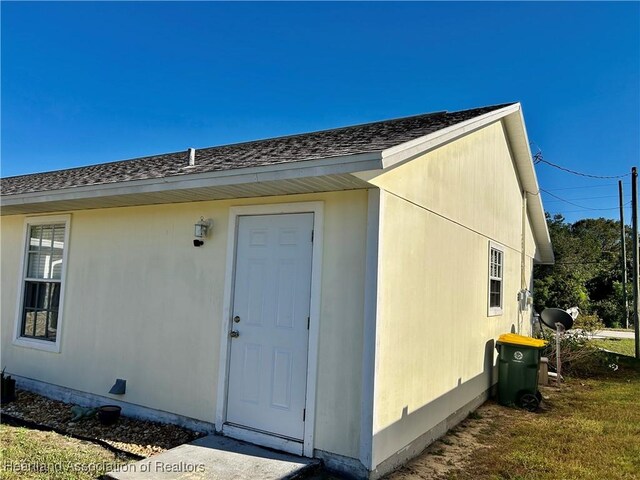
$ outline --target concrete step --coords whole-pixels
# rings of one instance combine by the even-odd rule
[[[146,459],[123,466],[117,471],[111,472],[105,477],[114,480],[222,480],[287,479],[302,478],[312,473],[321,466],[318,460],[277,452],[219,435],[210,435]]]

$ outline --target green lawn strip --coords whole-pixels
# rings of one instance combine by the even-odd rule
[[[595,339],[591,341],[597,346],[597,347],[624,355],[631,356],[635,356],[635,343],[634,339]]]
[[[68,437],[52,432],[46,432],[2,424],[0,428],[0,443],[2,447],[2,459],[0,467],[0,480],[31,479],[80,480],[97,478],[109,469],[113,469],[117,464],[126,463],[127,459],[119,458],[112,452],[98,445]]]
[[[640,372],[625,371],[611,373],[610,378],[588,379],[569,379],[562,391],[547,390],[550,399],[546,403],[547,410],[534,414],[513,409],[507,415],[496,420],[496,424],[482,440],[486,447],[473,454],[467,468],[450,477],[464,479],[534,479],[539,480],[574,479],[635,479],[640,471],[640,411],[637,407],[637,399],[640,394]]]

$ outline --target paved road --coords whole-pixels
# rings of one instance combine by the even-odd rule
[[[593,338],[609,338],[630,339],[634,339],[634,332],[631,330],[627,331],[609,330],[601,330],[594,333]]]

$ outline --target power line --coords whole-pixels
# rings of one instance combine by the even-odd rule
[[[557,200],[549,200],[548,203],[554,203],[558,201],[577,207],[580,210],[573,210],[565,211],[565,213],[588,211],[608,211],[617,210],[622,207],[598,208],[587,207],[553,194],[550,190],[558,191],[565,190],[570,190],[587,189],[609,187],[617,183],[608,183],[597,185],[588,185],[560,188],[547,190],[540,188],[536,194],[543,192]],[[541,148],[534,142],[530,142],[530,145],[535,147],[538,151],[532,157],[534,165],[544,163],[561,171],[582,177],[591,178],[602,180],[619,179],[631,176],[631,173],[620,175],[612,175],[608,176],[602,175],[594,175],[570,169],[544,159]],[[616,196],[600,196],[575,198],[575,200],[589,200],[605,198],[612,198]],[[630,201],[622,206],[623,209],[631,203]]]
[[[588,208],[583,208],[585,209],[582,209],[566,210],[556,212],[564,215],[566,213],[573,213],[589,211],[596,210],[596,209]],[[617,210],[620,208],[618,207],[611,207],[613,208],[608,208],[598,209],[599,210]],[[631,207],[626,207],[626,209],[630,211]]]
[[[579,176],[591,178],[602,179],[617,179],[626,177],[630,175],[630,172],[622,175],[608,176],[601,176],[589,174],[584,173],[569,169],[553,163],[540,158],[539,163],[544,163],[553,167],[572,174]]]
[[[623,175],[605,176],[589,174],[573,170],[548,161],[543,158],[543,155],[541,149],[533,155],[533,161],[535,166],[540,163],[544,163],[558,169],[563,171],[569,173],[579,176],[590,178],[603,179],[617,179],[626,177],[631,175],[629,172]]]
[[[593,210],[597,211],[604,210],[613,210],[618,208],[620,207],[604,208],[592,208],[581,205],[570,201],[556,195],[544,189],[540,188],[540,192],[541,191],[561,201],[579,208],[581,209],[588,210]],[[631,202],[627,202],[628,203],[624,205],[626,206]]]
[[[606,196],[584,197],[572,198],[569,200],[589,200],[594,199],[613,198],[618,198],[618,195],[608,195]],[[561,200],[551,200],[545,203],[550,203],[559,201]]]
[[[613,186],[617,186],[617,183],[609,183],[605,184],[601,184],[585,185],[572,187],[568,187],[548,189],[550,191],[554,191],[573,190],[582,189],[605,188]],[[631,184],[627,183],[623,182],[624,185],[629,185]]]

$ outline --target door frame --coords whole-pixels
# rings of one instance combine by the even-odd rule
[[[238,428],[229,428],[225,433],[229,377],[230,339],[229,334],[232,322],[232,310],[235,280],[235,272],[238,226],[239,217],[244,216],[310,213],[314,213],[311,276],[310,307],[310,322],[308,340],[308,348],[305,415],[302,451],[293,452],[308,457],[313,457],[316,408],[316,396],[318,365],[318,350],[320,310],[323,241],[324,201],[304,202],[235,206],[229,208],[227,251],[222,316],[220,336],[220,352],[216,402],[215,427],[216,431],[253,442],[285,450],[292,451],[289,444],[294,442],[283,442],[279,436],[273,435],[270,442],[267,434],[254,435],[252,430],[246,429],[246,435]]]

